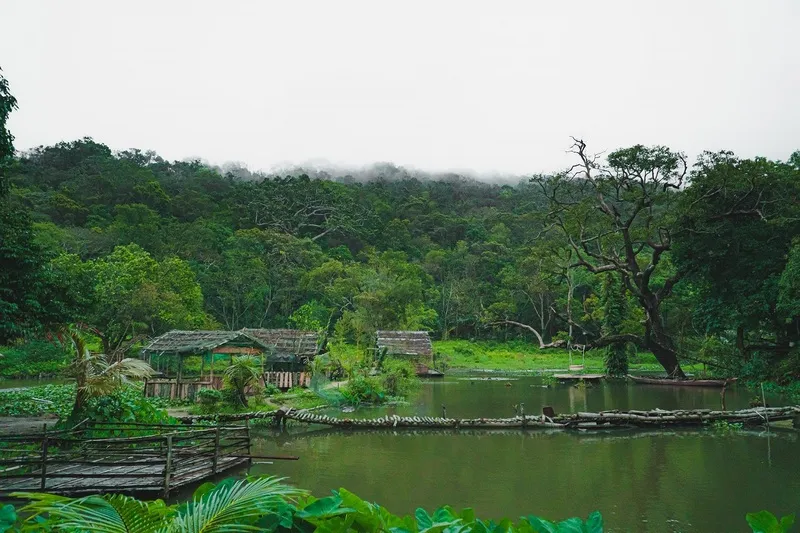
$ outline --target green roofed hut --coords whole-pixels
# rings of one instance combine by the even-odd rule
[[[434,369],[434,354],[431,340],[427,331],[401,331],[379,330],[376,334],[376,344],[378,353],[388,356],[410,360],[416,365],[417,375],[423,377],[442,377],[444,374]]]
[[[285,389],[295,386],[308,386],[311,380],[306,367],[317,353],[317,335],[313,332],[284,329],[275,330],[263,329],[243,329],[236,331],[213,330],[209,331],[189,331],[173,330],[154,339],[142,350],[143,354],[162,375],[147,382],[145,388],[146,395],[174,398],[194,398],[198,391],[207,388],[222,389],[222,369],[217,365],[218,372],[215,376],[215,364],[221,357],[225,359],[240,355],[250,355],[261,356],[263,380]],[[187,379],[187,367],[184,360],[188,357],[200,357],[199,374]],[[174,377],[169,375],[175,366]],[[192,368],[193,373],[197,374],[197,368]],[[176,364],[170,364],[174,357]]]

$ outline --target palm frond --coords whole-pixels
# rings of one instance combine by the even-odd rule
[[[283,484],[281,478],[265,477],[248,480],[241,480],[229,485],[222,485],[206,493],[180,510],[167,531],[171,533],[238,533],[262,530],[253,524],[258,518],[277,509],[279,504],[289,498],[295,498],[305,494],[305,491]]]
[[[138,380],[150,377],[154,371],[147,363],[139,359],[127,358],[110,364],[108,357],[100,355],[93,358],[86,368],[84,388],[88,396],[99,396],[111,393],[119,387],[133,380]]]
[[[143,502],[123,495],[99,496],[89,496],[75,499],[47,494],[33,493],[17,493],[12,496],[32,500],[21,511],[32,514],[26,519],[26,529],[34,531],[40,526],[35,520],[37,516],[46,515],[49,525],[56,531],[78,531],[90,533],[155,533],[169,512],[169,508],[160,500],[152,502]]]

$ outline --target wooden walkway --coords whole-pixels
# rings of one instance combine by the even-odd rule
[[[173,426],[133,424],[123,426],[105,424],[70,431],[52,432],[5,439],[0,447],[0,498],[15,492],[44,492],[68,495],[92,494],[108,492],[159,495],[166,497],[175,490],[233,468],[244,466],[250,463],[250,436],[248,426]],[[114,435],[123,432],[133,436],[96,438],[97,433]]]

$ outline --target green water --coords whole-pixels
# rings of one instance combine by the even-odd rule
[[[397,513],[411,513],[417,506],[471,506],[483,518],[516,517],[533,512],[557,520],[598,510],[604,514],[609,531],[661,532],[666,531],[719,532],[746,531],[745,512],[764,509],[783,514],[800,511],[800,455],[795,431],[744,431],[724,435],[712,430],[571,432],[545,431],[368,431],[352,432],[299,428],[280,432],[265,431],[256,442],[254,454],[300,455],[300,461],[253,465],[251,472],[281,475],[321,496],[342,486]],[[346,416],[379,416],[387,413],[436,416],[444,403],[450,417],[513,416],[513,405],[524,401],[526,413],[539,413],[545,404],[560,412],[579,410],[720,407],[720,390],[665,387],[608,383],[584,390],[568,386],[542,387],[538,378],[522,378],[511,381],[477,381],[449,378],[443,381],[426,383],[411,405],[357,411]],[[737,386],[727,392],[727,408],[745,408],[753,394]],[[767,398],[774,406],[781,402],[776,398]]]

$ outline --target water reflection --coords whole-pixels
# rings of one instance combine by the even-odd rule
[[[264,432],[254,448],[258,454],[300,455],[301,461],[252,466],[254,472],[288,475],[292,481],[321,495],[343,486],[398,513],[411,513],[419,504],[471,506],[484,517],[519,516],[533,512],[558,519],[599,509],[604,513],[610,531],[743,531],[745,512],[764,508],[784,515],[800,509],[800,456],[797,452],[797,432],[750,430],[726,434],[705,430],[563,432],[544,430],[438,430],[434,429],[353,431],[299,427],[282,432]],[[451,417],[512,416],[514,405],[524,401],[526,414],[538,413],[547,404],[558,412],[612,409],[720,408],[718,389],[683,389],[609,382],[584,389],[566,386],[543,388],[539,378],[523,378],[513,381],[449,381],[427,383],[410,404],[377,409],[360,409],[348,416],[374,417],[386,414],[436,416],[444,403]],[[741,387],[727,391],[728,408],[747,408],[750,394]],[[780,399],[772,398],[769,402],[778,406]]]

